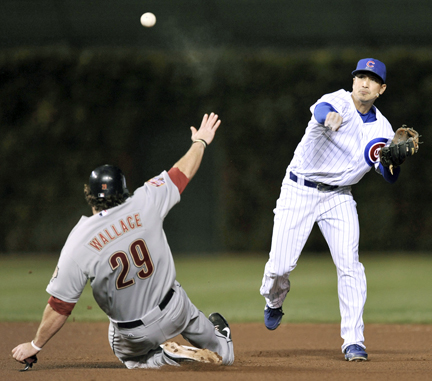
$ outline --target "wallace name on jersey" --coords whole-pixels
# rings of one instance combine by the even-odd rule
[[[123,219],[118,220],[117,224],[112,224],[108,227],[99,231],[96,235],[88,244],[89,246],[98,251],[102,250],[105,246],[113,241],[119,237],[137,228],[142,226],[141,218],[139,212]]]

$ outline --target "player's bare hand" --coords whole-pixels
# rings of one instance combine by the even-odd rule
[[[24,343],[19,345],[13,349],[12,350],[13,358],[17,361],[24,364],[26,359],[35,355],[39,352],[39,351],[34,348],[33,347],[29,341],[28,343]]]
[[[329,112],[324,123],[324,126],[327,127],[333,131],[337,131],[340,127],[342,123],[343,119],[341,115],[339,113],[335,112]]]
[[[209,114],[211,115],[205,114],[202,120],[200,128],[198,130],[192,126],[190,127],[192,135],[191,138],[193,142],[198,139],[202,139],[209,145],[212,141],[218,128],[221,124],[221,120],[219,119],[218,115],[213,112]]]

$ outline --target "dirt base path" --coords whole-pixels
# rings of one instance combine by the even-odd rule
[[[18,372],[24,367],[13,360],[10,350],[18,344],[33,339],[38,323],[0,323],[0,380],[42,380],[46,381],[71,380],[111,381],[142,380],[174,381],[216,380],[241,381],[290,379],[291,380],[380,380],[432,380],[432,325],[366,325],[367,350],[370,361],[350,363],[344,360],[340,347],[342,343],[339,334],[339,324],[283,324],[275,331],[269,331],[261,324],[231,324],[236,359],[234,365],[229,367],[192,363],[176,367],[166,367],[159,370],[127,370],[114,356],[109,346],[107,336],[108,323],[86,323],[68,322],[43,350],[38,356],[39,360],[32,369],[26,372]],[[182,338],[176,338],[177,342],[186,343]]]

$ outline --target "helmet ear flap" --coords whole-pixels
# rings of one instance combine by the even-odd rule
[[[118,167],[111,165],[106,164],[95,169],[90,173],[89,182],[90,194],[95,197],[100,198],[105,198],[108,196],[114,196],[119,195],[127,197],[129,196],[129,192],[126,185],[126,180],[124,175]]]

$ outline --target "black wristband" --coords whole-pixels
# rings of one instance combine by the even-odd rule
[[[194,140],[192,144],[196,143],[197,142],[201,142],[204,146],[204,148],[207,148],[208,145],[206,141],[202,139],[198,139]]]

